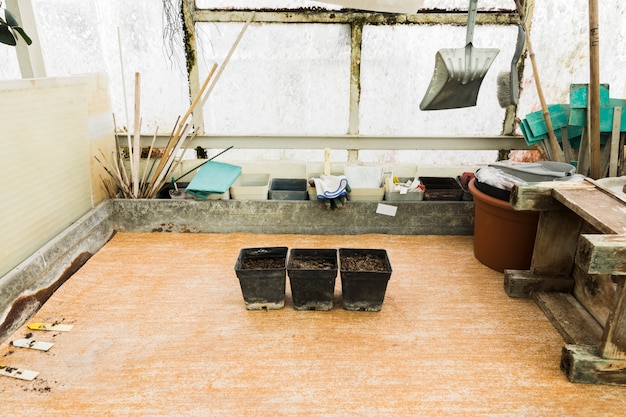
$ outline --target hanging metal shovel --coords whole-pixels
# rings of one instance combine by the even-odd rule
[[[466,44],[465,48],[449,49],[442,49],[437,52],[435,59],[435,66],[432,79],[425,95],[420,105],[420,110],[438,110],[460,108],[475,106],[479,90],[484,77],[499,52],[497,48],[474,48],[472,42],[477,10],[477,0],[470,0],[466,39]]]

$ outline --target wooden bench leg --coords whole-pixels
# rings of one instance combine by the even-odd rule
[[[570,293],[573,289],[575,280],[569,276],[557,277],[540,276],[533,274],[528,271],[518,270],[504,270],[504,289],[506,294],[512,298],[530,298],[534,292],[549,292]]]
[[[612,359],[607,359],[600,356],[596,346],[582,345],[570,345],[563,346],[560,367],[570,382],[577,383],[613,385],[626,386],[626,360]]]
[[[574,262],[580,232],[583,222],[580,217],[571,211],[567,210],[554,210],[552,211],[542,211],[540,215],[536,239],[531,264],[531,273],[542,276],[570,276]]]
[[[617,359],[626,360],[626,276],[620,276],[615,278],[617,279],[617,285],[614,304],[611,310],[606,324],[604,328],[604,332],[600,346],[600,354],[603,358],[612,359]]]
[[[599,345],[569,344],[563,347],[560,366],[570,382],[626,386],[626,277],[620,275],[618,282],[613,308],[609,316]]]

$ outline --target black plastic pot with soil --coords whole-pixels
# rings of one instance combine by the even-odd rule
[[[354,311],[365,311],[376,312],[381,310],[385,295],[388,281],[391,275],[392,269],[385,249],[363,249],[341,248],[339,252],[340,272],[342,288],[342,301],[344,309]]]
[[[286,264],[288,247],[262,247],[258,248],[242,248],[235,265],[236,274],[239,280],[244,302],[248,310],[276,310],[284,307],[286,282]]]
[[[310,310],[327,311],[331,309],[333,305],[335,283],[338,270],[337,249],[291,249],[287,268],[289,278],[293,302],[295,310]]]

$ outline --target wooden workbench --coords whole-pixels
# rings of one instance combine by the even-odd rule
[[[562,351],[561,368],[571,382],[619,385],[626,385],[626,195],[605,188],[596,182],[587,179],[581,182],[551,182],[515,187],[511,196],[511,204],[517,210],[536,210],[541,211],[530,271],[506,270],[504,274],[504,287],[509,297],[532,297],[567,342]]]

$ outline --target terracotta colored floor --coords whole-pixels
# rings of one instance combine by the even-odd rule
[[[502,288],[502,276],[474,260],[472,237],[359,235],[343,236],[216,234],[125,234],[119,233],[54,295],[31,321],[58,321],[75,325],[69,333],[34,332],[33,338],[56,343],[48,353],[0,345],[0,362],[42,372],[32,383],[0,376],[0,408],[6,416],[263,416],[622,416],[626,407],[626,388],[569,383],[558,368],[563,341],[533,301],[508,299]],[[394,270],[381,313],[351,312],[341,309],[340,282],[337,278],[335,307],[329,312],[295,311],[288,294],[285,309],[273,311],[246,311],[233,267],[240,248],[277,245],[293,248],[328,247],[386,248]],[[22,337],[29,331],[24,326],[11,339]]]

